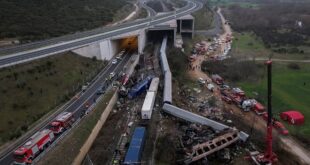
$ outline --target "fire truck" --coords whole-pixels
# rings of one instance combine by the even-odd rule
[[[15,150],[13,155],[15,160],[14,164],[18,165],[22,165],[31,164],[35,157],[38,155],[48,147],[53,141],[55,137],[53,131],[48,129],[45,129],[36,133],[32,136],[28,140],[27,142],[16,150]]]
[[[60,134],[63,132],[72,125],[74,121],[73,114],[70,112],[62,112],[62,113],[58,115],[55,119],[50,125],[50,130],[52,130],[53,131],[55,135]]]

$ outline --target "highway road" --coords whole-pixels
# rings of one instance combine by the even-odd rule
[[[156,15],[157,13],[156,12],[153,8],[149,7],[146,3],[150,0],[141,0],[140,3],[141,7],[143,7],[146,11],[147,9],[148,17],[152,16],[151,17],[157,16]]]
[[[94,103],[94,101],[101,96],[96,94],[97,90],[102,88],[102,87],[106,88],[110,85],[112,81],[106,81],[106,77],[108,77],[111,72],[115,72],[115,76],[116,75],[121,72],[123,68],[130,58],[132,53],[126,52],[126,54],[122,60],[116,64],[111,64],[111,63],[98,75],[96,80],[93,81],[89,86],[84,93],[81,94],[79,98],[71,102],[64,110],[64,111],[73,112],[74,114],[75,119],[79,118],[81,115],[86,109],[85,104],[88,102],[90,105]],[[13,151],[17,149],[17,147],[22,145],[25,141],[22,141],[6,153],[0,160],[0,165],[10,165],[13,161],[13,157],[12,155]],[[52,121],[50,120],[49,120],[44,123],[43,124],[40,130],[41,130],[48,127],[48,124]],[[32,135],[34,134],[30,134],[30,135],[27,139]]]
[[[97,41],[101,40],[117,35],[125,33],[136,30],[145,28],[171,20],[185,15],[200,9],[204,5],[200,2],[196,1],[187,1],[188,3],[187,7],[182,8],[175,12],[170,13],[133,22],[128,24],[123,24],[119,26],[110,28],[109,31],[85,37],[59,43],[47,46],[40,48],[29,50],[5,56],[0,57],[0,68],[36,59],[63,52],[67,51],[88,45]]]

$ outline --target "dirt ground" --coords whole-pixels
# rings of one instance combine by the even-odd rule
[[[119,138],[126,128],[127,115],[127,111],[121,110],[117,112],[113,112],[110,114],[106,123],[102,128],[98,136],[92,146],[88,154],[89,154],[90,158],[94,164],[102,164],[102,162],[110,163],[113,154],[117,145]]]

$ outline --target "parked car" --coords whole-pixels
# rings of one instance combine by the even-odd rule
[[[96,93],[97,95],[101,95],[105,93],[105,91],[101,89],[98,89]]]
[[[115,74],[116,73],[112,72],[109,74],[109,79],[110,79],[114,78]]]
[[[206,82],[206,81],[202,79],[204,78],[199,78],[198,81],[200,84],[205,84]]]

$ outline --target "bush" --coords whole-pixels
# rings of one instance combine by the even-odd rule
[[[97,57],[95,56],[93,56],[92,59],[92,61],[97,61]]]
[[[117,10],[121,8],[124,4],[128,4],[123,0],[119,0],[115,1],[111,0],[65,0],[67,1],[59,0],[47,0],[43,2],[36,0],[21,1],[17,0],[2,0],[0,3],[0,16],[1,20],[0,29],[0,38],[10,37],[17,37],[24,43],[35,40],[40,40],[48,38],[60,36],[62,35],[99,27],[112,21]]]
[[[188,64],[187,57],[180,49],[174,48],[170,48],[172,49],[166,49],[168,50],[167,57],[168,62],[170,67],[171,72],[173,76],[174,77],[175,77],[181,82],[183,81],[185,77]]]
[[[218,61],[206,61],[202,63],[202,71],[207,72],[210,74],[219,74],[226,79],[227,79],[234,82],[242,80],[248,80],[253,81],[257,80],[260,76],[261,72],[258,72],[260,65],[255,63],[255,61],[239,61],[235,59],[226,59],[228,60]]]
[[[21,130],[25,132],[26,131],[28,130],[28,126],[26,125],[22,125],[21,128]]]
[[[300,70],[300,66],[296,63],[290,63],[286,66],[290,69],[295,70]]]

